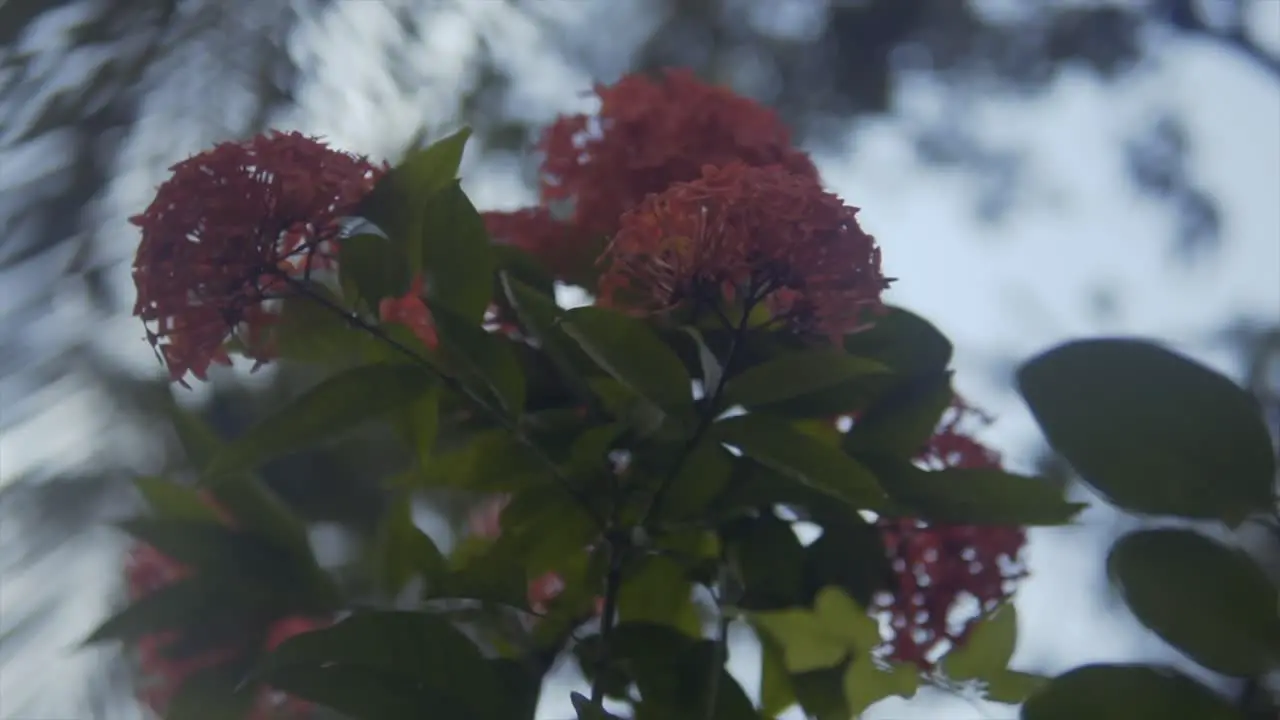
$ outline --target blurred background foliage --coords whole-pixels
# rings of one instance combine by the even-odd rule
[[[0,623],[0,717],[131,717],[138,713],[122,690],[127,668],[106,654],[67,657],[67,648],[112,604],[122,540],[101,525],[134,507],[130,477],[182,464],[167,418],[175,398],[153,365],[140,368],[125,345],[142,333],[126,316],[133,298],[126,268],[135,240],[121,220],[138,210],[169,164],[218,140],[296,124],[319,108],[387,145],[353,150],[393,156],[409,142],[464,122],[476,129],[478,152],[468,166],[531,177],[538,128],[561,108],[516,65],[542,57],[583,80],[611,81],[626,72],[682,65],[779,109],[808,149],[848,152],[861,123],[888,120],[909,129],[918,158],[934,170],[966,172],[976,216],[997,224],[1019,200],[1029,157],[987,141],[975,100],[997,96],[1011,102],[1034,98],[1070,68],[1115,84],[1159,58],[1169,42],[1189,37],[1219,45],[1280,83],[1280,48],[1263,46],[1249,31],[1264,13],[1280,14],[1274,0],[1137,0],[1126,2],[903,0],[431,0],[250,2],[246,0],[8,0],[0,3],[0,378],[0,434],[54,444],[48,458],[14,467],[0,458],[0,600],[5,608]],[[381,509],[379,479],[400,462],[376,436],[356,434],[342,443],[275,462],[263,474],[304,516],[318,524],[336,556],[353,556]],[[1157,106],[1142,131],[1116,140],[1114,151],[1137,189],[1163,202],[1172,220],[1167,252],[1189,263],[1221,249],[1223,215],[1188,167],[1189,138],[1182,117]],[[211,388],[178,396],[225,435],[237,434],[261,411],[309,380],[288,369],[224,376]],[[1238,353],[1240,373],[1280,427],[1280,325],[1226,318],[1218,340]],[[376,56],[380,70],[362,90],[387,104],[386,115],[342,117],[343,88],[309,82],[348,52]],[[938,107],[920,109],[898,101],[901,89],[921,80],[942,87]],[[356,22],[336,5],[382,5],[378,19]],[[392,110],[406,105],[420,109],[409,127]],[[69,413],[90,430],[73,432],[57,419]],[[1066,469],[1046,455],[1043,468],[1067,481]],[[67,665],[69,674],[40,672],[45,661]],[[456,519],[459,508],[445,503],[433,511]],[[322,40],[300,43],[303,30]]]

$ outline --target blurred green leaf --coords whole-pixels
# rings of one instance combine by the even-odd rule
[[[860,415],[845,438],[844,447],[851,454],[871,453],[899,458],[913,458],[924,448],[936,429],[944,412],[954,400],[950,372],[939,372],[934,374],[910,376],[899,379]]]
[[[856,656],[867,654],[881,642],[877,621],[838,588],[828,587],[818,593],[812,610],[800,608],[751,613],[752,622],[763,628],[783,647],[786,666],[791,673],[800,673],[833,667],[852,654]]]
[[[701,621],[692,597],[693,586],[682,567],[671,558],[657,555],[648,555],[638,560],[624,578],[618,597],[618,621],[650,623],[674,628],[693,638],[700,638],[702,629]]]
[[[952,344],[935,326],[921,317],[901,308],[886,305],[885,314],[875,319],[873,326],[867,330],[846,336],[844,340],[844,349],[851,355],[878,360],[902,375],[934,375],[944,372],[949,366],[953,352]]]
[[[788,607],[803,603],[802,592],[804,550],[790,525],[768,512],[762,512],[759,516],[740,518],[720,530],[727,557],[735,569],[742,584],[742,596],[735,604],[749,610],[767,610]]]
[[[738,448],[747,456],[797,481],[835,497],[858,509],[873,509],[882,507],[886,498],[874,475],[857,461],[835,448],[799,431],[788,421],[757,414],[747,414],[723,420],[712,425],[711,434],[719,441]]]
[[[725,386],[723,407],[741,406],[752,409],[830,388],[858,378],[888,373],[888,368],[874,360],[848,355],[840,351],[827,349],[813,349],[787,353],[775,359],[750,368],[730,379]]]
[[[599,537],[600,530],[594,519],[574,498],[558,486],[531,488],[516,494],[501,514],[502,534],[495,545],[508,549],[520,558],[529,576],[536,577],[546,572],[560,570],[572,558],[584,554],[588,545]]]
[[[495,268],[495,263],[482,217],[458,184],[454,182],[420,201],[425,220],[421,238],[422,268],[426,283],[428,305],[434,314],[440,310],[448,310],[464,321],[479,324],[492,299]]]
[[[1031,695],[1047,684],[1051,680],[1041,676],[1007,669],[1002,671],[988,674],[983,678],[986,682],[986,699],[995,702],[1010,704],[1019,704],[1023,702]]]
[[[145,517],[119,522],[117,526],[136,539],[152,547],[164,555],[181,564],[221,578],[261,582],[283,580],[296,574],[297,569],[286,552],[262,537],[224,526],[203,521],[177,520]]]
[[[400,415],[400,429],[402,436],[414,453],[420,471],[431,465],[440,422],[439,411],[441,389],[439,385],[432,385],[423,393],[404,407]]]
[[[220,524],[221,520],[213,508],[197,488],[177,483],[161,477],[144,476],[134,479],[134,485],[142,495],[152,513],[158,518],[174,520],[197,521]]]
[[[844,507],[838,507],[816,519],[823,528],[822,535],[804,548],[803,567],[806,598],[814,596],[824,587],[835,586],[840,588],[861,605],[869,607],[875,594],[892,588],[895,576],[878,528],[868,523],[854,512],[847,511]]]
[[[1277,615],[1278,593],[1260,567],[1242,551],[1230,548],[1190,530],[1158,529],[1129,533],[1114,544],[1108,558],[1108,573],[1136,617],[1156,634],[1204,666],[1227,675],[1252,678],[1273,669],[1280,656],[1280,619]]]
[[[856,717],[861,715],[865,710],[881,700],[894,696],[908,698],[914,696],[918,689],[920,681],[917,668],[908,664],[895,665],[892,669],[886,670],[877,667],[869,655],[860,655],[849,664],[842,681],[843,689],[849,711]]]
[[[166,708],[165,720],[239,720],[250,716],[250,712],[262,689],[258,682],[245,682],[246,669],[243,662],[231,662],[197,670],[184,679]]]
[[[850,662],[834,667],[792,675],[791,681],[797,700],[806,713],[817,720],[849,720],[853,715],[849,708],[844,689],[844,679]]]
[[[259,676],[272,686],[301,698],[325,704],[352,717],[374,719],[412,717],[471,718],[501,720],[505,690],[494,670],[471,641],[444,618],[424,613],[395,611],[361,612],[325,629],[296,636],[284,642],[261,666]]]
[[[224,606],[227,599],[225,593],[220,593],[218,584],[202,577],[191,577],[178,580],[148,593],[105,620],[83,641],[84,645],[116,641],[131,643],[151,634],[178,629],[201,621]]]
[[[432,540],[415,525],[412,515],[412,495],[404,494],[392,502],[380,524],[376,546],[378,559],[377,572],[380,585],[386,594],[393,597],[399,594],[414,576],[420,576],[429,583],[439,580],[448,571],[447,562]]]
[[[592,704],[590,699],[579,693],[573,692],[570,697],[576,713],[578,720],[621,720],[621,718],[605,711],[597,706]]]
[[[525,377],[508,341],[502,336],[490,333],[446,309],[433,310],[433,316],[441,343],[449,359],[449,367],[458,379],[484,396],[491,396],[497,400],[500,407],[513,417],[517,417],[524,411],[526,390]]]
[[[412,277],[410,262],[406,246],[382,235],[367,233],[341,239],[339,248],[338,263],[341,284],[349,293],[345,299],[353,306],[356,300],[361,300],[370,308],[376,311],[381,299],[403,297],[409,290]]]
[[[784,649],[771,635],[757,627],[756,631],[761,648],[760,702],[762,713],[771,718],[776,717],[797,702],[792,684],[791,676],[786,667]]]
[[[1018,370],[1018,387],[1053,448],[1063,455],[1090,485],[1118,506],[1133,512],[1219,519],[1234,527],[1254,512],[1272,513],[1275,501],[1276,456],[1254,399],[1228,379],[1188,359],[1150,343],[1125,338],[1068,342],[1031,359]]]
[[[1167,720],[1177,718],[1204,720],[1244,720],[1244,716],[1203,685],[1169,668],[1134,665],[1101,665],[1096,664],[1078,667],[1052,680],[1023,704],[1020,716],[1023,720]]]
[[[478,553],[460,562],[456,558],[448,574],[428,587],[423,599],[447,598],[470,599],[525,611],[529,611],[527,595],[529,576],[525,569],[523,559],[510,544],[497,545],[488,542]]]
[[[713,641],[698,641],[668,626],[634,622],[619,624],[613,631],[608,642],[609,656],[630,674],[644,699],[645,709],[637,708],[637,716],[675,720],[699,720],[709,716],[719,720],[760,719],[759,715],[735,678],[722,668],[716,683],[715,705],[707,713],[712,665],[716,653]]]
[[[421,247],[416,247],[423,234],[424,216],[423,200],[446,188],[456,179],[467,141],[472,133],[467,127],[457,132],[427,147],[408,153],[401,163],[382,177],[357,210],[357,214],[374,223],[394,241],[410,251],[410,269],[422,267]]]
[[[692,405],[692,381],[679,357],[642,321],[615,311],[597,307],[583,307],[565,312],[561,326],[601,368],[625,386],[664,410],[687,408]]]
[[[305,295],[292,295],[282,299],[278,319],[274,326],[276,352],[283,359],[326,364],[344,362],[355,358],[362,344],[369,340],[370,336],[358,330],[345,318],[312,297]],[[345,303],[326,287],[318,282],[306,282],[306,294],[324,297],[333,307],[344,308]],[[378,306],[374,299],[374,310]]]
[[[511,304],[515,309],[526,332],[536,339],[542,352],[546,353],[570,388],[583,400],[593,396],[582,376],[583,369],[589,367],[589,360],[574,341],[568,337],[558,323],[563,311],[557,305],[553,296],[540,291],[504,272],[501,277],[504,290]]]
[[[387,363],[362,366],[341,372],[326,379],[259,422],[238,439],[226,445],[204,474],[215,485],[226,478],[278,455],[288,453],[328,439],[365,421],[384,416],[415,401],[435,385],[436,379],[424,370],[413,366]]]
[[[733,466],[733,458],[720,444],[704,437],[685,458],[671,483],[660,510],[661,516],[655,519],[659,522],[666,520],[703,520],[706,509],[725,489],[729,482]]]
[[[943,657],[942,668],[947,676],[955,680],[984,679],[997,675],[1006,670],[1015,650],[1018,635],[1016,608],[1010,603],[1006,603],[982,620],[974,629],[964,644],[951,650]]]
[[[875,474],[892,500],[914,516],[933,522],[962,525],[1051,526],[1070,523],[1087,505],[1066,501],[1061,487],[1037,478],[1021,476],[994,469],[970,468],[951,468],[931,471],[920,469],[907,460],[865,457],[862,458]]]
[[[536,455],[504,428],[493,428],[472,435],[467,443],[458,449],[434,455],[429,466],[423,469],[422,478],[426,487],[455,487],[481,492],[511,491],[527,487],[547,480],[548,469]]]

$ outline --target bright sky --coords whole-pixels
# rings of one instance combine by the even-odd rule
[[[901,126],[889,120],[861,127],[847,155],[817,157],[827,183],[850,203],[864,208],[861,221],[881,240],[889,274],[899,278],[891,299],[931,319],[956,341],[959,388],[999,418],[986,438],[1023,469],[1039,435],[1005,379],[990,377],[988,361],[997,357],[1023,358],[1073,336],[1124,333],[1156,337],[1226,372],[1235,372],[1230,353],[1207,343],[1208,335],[1236,314],[1280,320],[1280,92],[1274,79],[1218,47],[1185,42],[1117,86],[1104,86],[1088,75],[1068,73],[1038,101],[988,101],[972,108],[984,138],[999,148],[1026,149],[1034,160],[1018,205],[1001,225],[984,225],[974,217],[972,176],[921,167]],[[405,35],[385,3],[338,3],[295,36],[295,56],[309,74],[297,107],[276,120],[276,126],[326,134],[338,146],[376,156],[395,155],[425,116],[450,125],[482,31],[515,74],[513,104],[535,121],[582,107],[589,80],[557,57],[531,24],[503,10],[505,3],[470,3],[464,12],[437,12],[420,39]],[[1090,511],[1079,527],[1034,532],[1028,557],[1033,575],[1018,595],[1021,634],[1015,664],[1028,671],[1054,673],[1088,661],[1166,658],[1166,649],[1107,599],[1101,566],[1109,536],[1121,521],[1106,511]],[[1192,173],[1219,201],[1225,221],[1223,250],[1188,268],[1174,263],[1169,254],[1169,210],[1136,194],[1118,163],[1117,144],[1151,114],[1164,108],[1177,109],[1189,124]],[[186,125],[191,88],[170,87],[151,100],[148,117],[130,143],[113,191],[114,225],[141,206],[172,160],[238,131],[234,90],[220,96],[216,76],[198,92],[220,100],[212,121]],[[93,397],[69,401],[31,425],[0,437],[1,483],[30,463],[53,457],[73,460],[100,429],[91,424]],[[887,700],[867,713],[868,720],[1013,719],[1013,708],[923,697],[906,704]],[[468,188],[481,208],[522,205],[529,193],[510,167],[486,166],[466,175]],[[606,38],[579,32],[580,51],[604,67],[624,67],[634,39],[623,31]],[[123,320],[108,344],[116,355],[143,369],[155,366],[135,324]],[[1122,312],[1107,325],[1096,319],[1087,300],[1101,282],[1115,285]],[[734,672],[754,695],[759,667],[751,642],[734,643]],[[912,114],[939,111],[940,87],[910,85],[901,102]],[[62,632],[70,643],[97,620],[104,601],[93,593],[81,603],[85,625]],[[558,22],[587,26],[606,3],[579,3]],[[571,717],[566,690],[555,688],[543,707],[546,718]],[[58,650],[44,661],[63,667],[69,682],[87,660]],[[22,602],[23,582],[5,582],[0,603]],[[395,79],[387,70],[386,56],[430,58],[399,66]],[[84,569],[91,583],[105,583],[102,568]],[[619,15],[641,0],[609,4]],[[544,11],[550,17],[567,4],[548,1]],[[17,689],[0,676],[0,698]],[[642,37],[641,24],[613,23]],[[343,49],[385,47],[388,55]]]

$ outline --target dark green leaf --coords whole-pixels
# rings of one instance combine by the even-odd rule
[[[431,465],[435,443],[439,428],[440,387],[435,384],[402,409],[400,431],[414,453],[420,470]]]
[[[954,398],[949,371],[934,374],[903,377],[881,396],[861,415],[845,438],[845,450],[852,454],[872,453],[900,458],[912,458],[922,450],[934,433],[943,414]]]
[[[262,688],[258,683],[245,683],[246,669],[239,661],[198,670],[184,680],[169,703],[165,715],[165,720],[240,720],[247,717]]]
[[[367,307],[377,309],[380,299],[400,297],[408,292],[412,278],[410,263],[406,246],[379,234],[360,234],[341,240],[338,260],[341,285],[355,294],[347,298],[350,303],[357,299],[364,301]]]
[[[701,369],[700,378],[707,393],[712,392],[720,383],[723,376],[723,368],[716,355],[711,349],[701,331],[694,327],[687,326],[680,329],[693,344],[697,357],[697,364]]]
[[[470,558],[460,567],[456,567],[438,582],[429,587],[423,599],[442,598],[470,599],[524,611],[528,610],[527,590],[530,576],[525,570],[523,560],[516,547],[509,543],[500,545],[488,545],[479,555]]]
[[[226,599],[225,595],[217,592],[217,586],[202,578],[187,578],[169,584],[149,593],[126,607],[102,623],[82,642],[86,644],[115,641],[133,642],[145,636],[164,631],[173,630],[196,623],[210,615],[210,611],[218,610]]]
[[[670,484],[657,520],[697,520],[704,518],[704,510],[726,489],[733,467],[733,457],[719,444],[704,437],[683,461],[677,474]]]
[[[423,271],[426,282],[428,304],[432,311],[447,309],[466,321],[479,324],[492,298],[495,267],[488,236],[482,217],[458,184],[454,183],[425,198],[422,203],[425,221],[421,240]]]
[[[1024,703],[1019,717],[1025,720],[1170,720],[1176,718],[1203,720],[1245,720],[1241,714],[1203,685],[1171,669],[1133,665],[1086,665],[1072,670],[1054,679]]]
[[[875,593],[890,590],[893,586],[894,574],[879,531],[856,514],[839,507],[837,512],[827,513],[825,517],[817,518],[823,529],[822,536],[804,548],[805,600],[813,597],[824,587],[835,586],[844,590],[850,597],[863,606],[870,606]]]
[[[649,555],[640,559],[625,577],[618,596],[618,622],[643,622],[672,627],[694,638],[700,638],[702,629],[700,617],[692,601],[692,585],[682,567],[672,558],[656,555]]]
[[[756,414],[748,414],[727,419],[712,425],[712,434],[717,440],[738,448],[747,456],[795,480],[840,499],[858,509],[873,509],[883,506],[885,496],[874,475],[858,462],[841,451],[797,430],[793,425],[783,420]]]
[[[955,680],[982,679],[996,675],[1006,670],[1015,650],[1018,634],[1016,609],[1012,604],[1006,603],[987,616],[974,630],[963,645],[952,649],[944,656],[943,669],[947,676]]]
[[[662,409],[612,378],[600,376],[588,379],[588,385],[605,411],[615,418],[624,422],[642,438],[660,434],[668,418]],[[684,435],[676,433],[679,438],[683,440]],[[680,429],[676,422],[676,430]]]
[[[1070,523],[1086,505],[1066,501],[1061,487],[1039,479],[1016,475],[993,469],[957,468],[929,471],[918,468],[906,460],[865,457],[865,462],[874,471],[892,500],[910,511],[912,515],[933,522],[964,525],[1049,526]]]
[[[358,208],[358,214],[374,223],[401,246],[410,249],[410,268],[420,267],[422,262],[418,241],[423,235],[424,214],[423,201],[435,193],[444,189],[455,181],[466,144],[471,134],[469,129],[464,129],[425,148],[410,152],[399,165],[382,177]]]
[[[776,717],[796,702],[791,676],[786,667],[784,659],[785,655],[781,645],[767,633],[757,628],[757,634],[761,649],[761,660],[760,701],[762,713],[769,717]]]
[[[447,453],[434,455],[431,464],[423,470],[423,480],[428,487],[443,486],[463,488],[480,492],[511,491],[531,486],[547,479],[548,470],[535,454],[504,428],[495,428],[475,434],[465,446]]]
[[[852,716],[844,693],[844,680],[848,663],[835,667],[793,675],[791,679],[797,700],[808,715],[819,720],[849,720]]]
[[[502,535],[497,542],[498,547],[507,548],[521,558],[529,577],[536,577],[550,571],[562,569],[564,563],[585,553],[585,549],[598,535],[600,530],[595,521],[577,501],[558,485],[531,489],[516,494],[501,514]]]
[[[880,360],[901,375],[936,375],[946,370],[950,363],[953,351],[951,342],[933,325],[919,316],[900,308],[889,306],[885,315],[876,318],[873,326],[868,330],[845,336],[844,349],[852,355]]]
[[[735,679],[724,669],[720,670],[714,707],[707,713],[710,674],[708,670],[715,658],[714,642],[697,641],[670,627],[645,623],[622,623],[615,628],[609,640],[610,656],[627,668],[649,707],[645,717],[675,720],[701,720],[708,716],[720,720],[759,719],[759,715]]]
[[[261,674],[265,682],[301,697],[323,703],[359,718],[407,717],[398,713],[416,707],[419,716],[499,718],[504,690],[494,670],[471,641],[444,618],[424,613],[395,611],[358,613],[326,629],[296,636],[284,642],[264,663]]]
[[[149,508],[156,517],[173,520],[202,521],[213,523],[221,522],[216,512],[202,496],[198,489],[171,481],[160,477],[146,476],[135,479],[134,484],[144,498]]]
[[[138,540],[154,548],[162,554],[179,563],[218,575],[264,580],[289,574],[292,564],[288,555],[281,549],[260,537],[224,526],[203,521],[188,521],[153,518],[137,518],[119,523],[120,528]]]
[[[1108,558],[1108,572],[1137,618],[1154,632],[1201,664],[1223,674],[1254,678],[1273,668],[1280,656],[1280,619],[1277,615],[1278,593],[1263,571],[1247,555],[1189,530],[1161,529],[1130,533],[1115,543]]]
[[[557,305],[553,297],[539,291],[504,272],[501,277],[505,293],[515,309],[526,332],[538,341],[541,351],[547,354],[564,380],[579,397],[586,398],[591,397],[591,392],[582,377],[583,369],[589,367],[589,361],[576,343],[567,336],[558,324],[562,311]]]
[[[876,666],[869,654],[859,656],[850,663],[846,670],[842,683],[849,711],[858,716],[875,703],[893,696],[909,698],[915,695],[919,686],[919,671],[914,665],[908,664],[897,665],[892,670],[884,670]]]
[[[395,500],[388,509],[379,529],[378,546],[378,575],[383,590],[390,596],[396,596],[414,576],[420,576],[430,582],[440,579],[447,570],[447,563],[431,539],[417,527],[412,518],[412,497],[407,495]]]
[[[1018,387],[1052,446],[1067,459],[1088,483],[1118,506],[1134,512],[1220,519],[1234,527],[1251,513],[1273,511],[1276,455],[1253,398],[1225,377],[1154,344],[1125,338],[1069,342],[1028,361],[1018,370]]]
[[[512,416],[519,416],[524,410],[526,388],[524,375],[508,340],[501,336],[487,332],[477,324],[471,323],[448,310],[433,310],[433,316],[441,342],[450,360],[450,368],[461,381],[496,398],[502,409]]]
[[[743,587],[743,595],[736,604],[747,610],[763,610],[790,607],[802,603],[802,590],[804,550],[790,525],[767,512],[756,517],[738,519],[722,530],[723,540],[728,558],[735,568]]]
[[[874,360],[848,355],[840,351],[827,349],[813,349],[788,353],[773,360],[748,369],[727,382],[724,391],[724,406],[761,407],[846,383],[857,378],[888,373],[888,368]]]
[[[306,295],[292,295],[282,300],[278,319],[274,326],[276,351],[281,358],[306,362],[329,363],[340,363],[355,357],[360,346],[370,338],[359,331],[346,319],[332,309],[345,307],[343,301],[325,286],[315,282],[306,282]],[[308,295],[323,297],[328,301],[327,305]]]
[[[990,701],[1011,704],[1019,704],[1048,683],[1049,679],[1041,676],[1007,669],[1000,672],[985,675],[986,687],[985,697]]]
[[[692,404],[692,382],[680,358],[642,321],[617,312],[597,307],[584,307],[568,311],[565,315],[561,326],[600,367],[625,386],[664,410],[684,408]]]
[[[275,456],[297,450],[326,439],[368,420],[382,416],[411,403],[427,392],[437,382],[433,376],[414,366],[394,364],[375,364],[355,368],[337,374],[323,381],[258,423],[241,437],[226,446],[206,473],[206,477],[216,482]]]

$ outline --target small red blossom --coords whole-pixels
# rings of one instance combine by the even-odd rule
[[[1026,539],[1024,530],[1020,527],[946,525],[907,518],[883,519],[878,523],[898,584],[880,606],[889,612],[893,638],[889,644],[892,658],[929,669],[946,645],[962,646],[983,613],[991,611],[1010,597],[1014,582],[1026,573],[1018,560]],[[960,429],[962,421],[980,416],[977,412],[957,399],[947,418],[916,461],[927,469],[962,468],[1000,468],[1000,456]],[[966,598],[973,601],[977,607],[958,623],[955,618]]]
[[[379,304],[379,318],[381,322],[405,325],[427,348],[435,348],[438,344],[438,339],[431,314],[423,299],[424,279],[419,275],[414,278],[409,289],[404,296],[397,298],[383,298]]]
[[[564,116],[546,130],[539,146],[546,156],[542,164],[541,195],[543,203],[567,199],[573,202],[572,224],[587,237],[607,238],[617,230],[621,215],[638,204],[649,194],[665,191],[672,183],[696,180],[705,165],[726,165],[736,161],[751,166],[778,165],[793,173],[816,179],[818,173],[807,155],[792,148],[789,130],[773,110],[724,88],[702,82],[689,70],[677,69],[665,71],[660,79],[640,74],[627,75],[612,86],[599,85],[594,89],[601,102],[597,115]]]
[[[800,331],[836,336],[863,328],[888,284],[880,270],[880,249],[856,221],[857,209],[845,205],[836,195],[825,192],[815,178],[791,173],[779,167],[754,167],[736,163],[722,167],[706,166],[700,179],[675,184],[660,194],[651,195],[623,216],[622,225],[601,260],[605,268],[600,280],[600,302],[662,312],[684,304],[718,304],[722,298],[745,304],[765,302],[774,321]]]
[[[272,355],[266,338],[275,316],[263,305],[286,288],[282,278],[301,276],[332,265],[340,218],[350,215],[384,171],[361,158],[331,149],[319,141],[294,132],[261,135],[247,141],[223,143],[173,166],[171,178],[162,184],[149,208],[131,220],[143,233],[132,270],[138,297],[133,311],[147,326],[148,338],[168,367],[173,379],[185,386],[187,374],[203,380],[211,364],[230,363],[223,343],[234,334],[243,339],[247,355],[262,363]]]
[[[216,644],[203,650],[175,652],[189,638],[182,629],[154,633],[140,638],[134,648],[140,673],[139,700],[161,717],[165,716],[169,705],[185,683],[196,674],[256,653],[273,649],[289,637],[325,626],[329,621],[296,616],[277,619],[265,627],[246,627],[219,637]],[[131,601],[136,602],[148,595],[192,575],[192,570],[146,544],[137,544],[125,560],[126,591]],[[263,688],[248,716],[248,720],[266,720],[270,718],[304,718],[311,708],[309,703],[268,688]],[[260,638],[265,629],[266,642],[257,647],[255,638]],[[225,510],[214,506],[220,516],[226,518]]]

